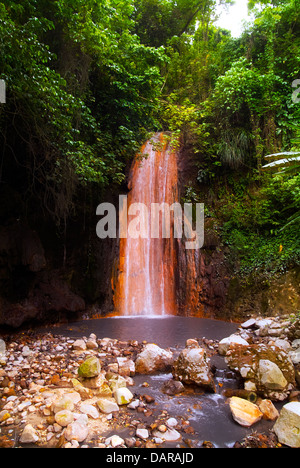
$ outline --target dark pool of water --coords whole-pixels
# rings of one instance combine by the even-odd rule
[[[87,336],[91,333],[95,333],[98,338],[108,337],[120,340],[133,340],[153,342],[162,347],[167,347],[184,346],[185,342],[188,338],[203,338],[219,340],[235,332],[239,326],[235,323],[232,323],[209,319],[181,317],[172,317],[152,318],[148,317],[118,317],[88,320],[60,325],[50,330],[54,333],[72,337]]]

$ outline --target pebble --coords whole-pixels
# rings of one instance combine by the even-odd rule
[[[83,402],[80,406],[80,411],[85,414],[89,416],[94,419],[98,419],[99,417],[99,412],[96,407],[90,404],[84,403]]]
[[[63,410],[58,412],[55,415],[55,419],[56,423],[63,427],[65,427],[74,422],[74,416],[72,412],[68,410]]]
[[[27,424],[24,429],[22,433],[20,438],[20,442],[25,444],[36,443],[39,439],[39,437],[36,431],[32,425],[31,424]]]
[[[113,435],[105,440],[105,444],[107,447],[110,446],[113,448],[115,448],[124,444],[125,443],[124,439],[123,439],[117,435]]]
[[[145,440],[148,439],[149,435],[149,431],[147,429],[139,428],[136,431],[136,436],[140,438]]]

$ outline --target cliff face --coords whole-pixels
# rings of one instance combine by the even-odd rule
[[[80,317],[91,305],[96,304],[96,308],[104,312],[111,312],[113,292],[110,284],[115,261],[118,257],[118,246],[115,239],[99,240],[96,234],[97,215],[96,208],[102,199],[95,195],[95,201],[87,210],[83,203],[76,203],[76,216],[70,220],[65,231],[61,233],[50,218],[40,211],[23,206],[16,191],[7,187],[6,191],[2,190],[0,197],[3,203],[0,209],[0,325],[18,327],[27,322],[47,321],[52,322]],[[111,194],[101,195],[105,200],[113,198]]]
[[[252,315],[263,315],[267,316],[296,313],[300,307],[300,267],[292,269],[281,274],[274,275],[271,279],[265,276],[253,275],[243,278],[236,274],[236,266],[232,261],[229,248],[223,244],[218,231],[218,220],[211,217],[205,217],[205,226],[204,245],[199,251],[189,251],[184,249],[183,242],[178,247],[177,291],[178,313],[185,316],[198,316],[237,321],[242,320]],[[192,151],[184,150],[179,153],[178,168],[180,196],[184,195],[185,187],[196,180],[197,171]],[[208,195],[205,200],[199,200],[209,208],[210,200]]]
[[[48,258],[49,252],[46,253],[38,233],[32,229],[23,221],[15,219],[0,227],[0,290],[1,296],[0,323],[16,327],[33,318],[42,318],[49,312],[58,312],[67,311],[76,312],[85,308],[84,300],[72,291],[59,268],[51,267]]]
[[[85,314],[92,316],[102,316],[114,313],[114,299],[119,272],[119,239],[99,239],[96,234],[97,221],[96,210],[98,203],[110,201],[117,207],[119,193],[96,194],[87,211],[79,202],[75,218],[70,221],[64,234],[59,234],[51,221],[36,212],[34,216],[26,216],[26,210],[20,206],[17,194],[10,192],[9,197],[1,193],[2,206],[0,212],[0,325],[18,327],[25,323],[74,319]],[[245,281],[234,275],[234,266],[229,259],[228,250],[222,244],[218,232],[216,220],[208,217],[205,221],[205,239],[203,248],[195,251],[185,249],[181,239],[176,244],[176,266],[174,270],[174,276],[176,291],[177,314],[183,316],[197,316],[231,320],[240,320],[252,314],[271,315],[296,312],[300,309],[300,269],[294,269],[271,279],[249,278]],[[179,199],[183,196],[186,186],[195,176],[195,167],[192,154],[183,150],[178,156]]]

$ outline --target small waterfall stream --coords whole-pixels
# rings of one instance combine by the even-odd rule
[[[176,239],[174,239],[174,224],[170,216],[169,206],[178,201],[178,189],[177,158],[176,154],[170,147],[163,134],[157,134],[144,145],[140,154],[136,157],[131,170],[129,186],[130,190],[124,215],[127,216],[128,226],[128,232],[133,225],[140,234],[138,237],[128,233],[127,238],[120,238],[119,274],[115,294],[115,310],[118,315],[127,316],[160,316],[176,314],[176,298],[175,279],[176,257]],[[153,203],[161,209],[157,219],[153,215]],[[163,228],[169,229],[169,237],[164,237]],[[132,219],[132,216],[138,214],[138,218]]]

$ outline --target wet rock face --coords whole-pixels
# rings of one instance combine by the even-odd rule
[[[59,271],[42,271],[36,274],[25,299],[16,302],[12,302],[0,298],[0,303],[1,307],[0,314],[0,324],[16,328],[20,327],[24,323],[33,319],[42,320],[47,317],[63,312],[69,312],[73,313],[80,312],[85,310],[85,301],[78,295],[72,291],[66,281],[61,275]]]
[[[0,254],[2,270],[2,275],[5,275],[5,270],[20,266],[27,267],[30,272],[40,272],[46,265],[45,251],[37,233],[21,222],[17,221],[6,226],[1,227],[0,232],[0,243],[1,247]],[[2,276],[0,280],[5,279]]]
[[[66,312],[78,312],[85,310],[85,301],[78,295],[72,291],[62,272],[53,268],[47,260],[47,256],[42,242],[38,233],[21,221],[15,221],[0,228],[0,325],[6,325],[17,328],[24,323],[33,319],[42,319],[48,314]]]

